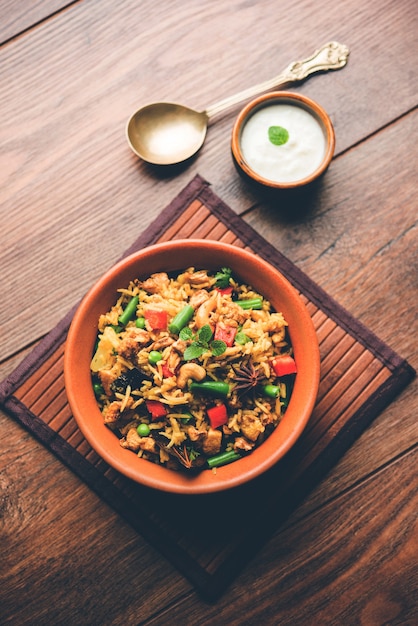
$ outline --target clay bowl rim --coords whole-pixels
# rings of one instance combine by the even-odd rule
[[[151,245],[121,260],[103,274],[83,298],[74,315],[67,337],[64,356],[64,374],[67,397],[75,419],[82,433],[93,449],[113,468],[137,482],[160,491],[182,494],[202,494],[226,490],[243,484],[265,472],[290,450],[303,431],[312,413],[319,385],[320,363],[318,342],[312,320],[300,296],[286,278],[266,261],[246,250],[232,245],[208,240],[179,240]],[[96,337],[97,320],[116,300],[116,289],[128,284],[130,278],[147,276],[154,271],[174,271],[194,266],[217,268],[228,264],[244,280],[253,277],[252,285],[277,305],[278,299],[276,288],[280,287],[283,306],[278,307],[291,319],[289,331],[298,368],[292,397],[285,415],[280,424],[261,446],[246,457],[216,470],[205,470],[195,476],[167,469],[140,458],[130,451],[121,447],[115,434],[105,426],[94,395],[89,367]],[[298,333],[293,319],[298,321]]]
[[[233,127],[231,141],[231,150],[235,164],[244,175],[258,184],[272,189],[283,190],[304,187],[320,177],[329,167],[335,152],[335,131],[331,119],[323,107],[307,96],[292,91],[275,91],[260,96],[248,103],[239,113]],[[295,104],[313,114],[322,127],[326,138],[326,151],[320,166],[309,175],[299,180],[288,182],[279,182],[263,177],[252,169],[246,161],[242,153],[240,141],[243,128],[248,119],[258,110],[272,104],[272,101]]]

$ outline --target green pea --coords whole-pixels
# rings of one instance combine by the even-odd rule
[[[157,351],[153,350],[151,351],[150,351],[148,359],[149,363],[154,364],[154,365],[160,361],[163,357],[161,353]]]
[[[145,329],[145,318],[143,317],[139,317],[137,318],[136,319],[135,324],[137,328]]]
[[[243,345],[252,340],[243,332],[241,331],[237,333],[235,337],[235,342],[240,345]]]
[[[280,387],[276,385],[270,384],[266,384],[268,385],[263,386],[263,391],[265,395],[271,398],[277,398],[280,394]]]
[[[102,395],[104,392],[104,390],[101,384],[99,383],[94,383],[93,385],[93,389],[95,394],[97,397]]]
[[[140,423],[137,427],[137,432],[140,437],[147,437],[150,433],[150,429],[148,424],[144,423]]]

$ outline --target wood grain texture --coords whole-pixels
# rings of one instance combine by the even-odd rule
[[[2,41],[25,30],[1,48],[0,205],[2,220],[0,325],[1,379],[11,372],[33,344],[46,334],[99,276],[197,172],[212,182],[215,191],[238,213],[417,368],[417,270],[416,99],[417,13],[414,0],[323,2],[257,1],[170,2],[95,0],[79,2],[45,20],[61,3],[44,0],[37,3],[0,2]],[[315,623],[372,626],[413,626],[418,610],[416,502],[416,381],[373,423],[333,471],[295,513],[287,527],[273,538],[215,608],[201,601],[182,577],[44,448],[4,414],[0,412],[0,581],[0,623],[10,624],[190,624],[293,624]],[[125,121],[138,106],[154,100],[175,100],[200,108],[276,74],[293,59],[302,58],[331,38],[345,43],[352,49],[348,66],[340,72],[314,77],[296,89],[317,100],[331,115],[337,134],[337,155],[316,194],[297,200],[282,197],[274,203],[249,187],[236,175],[229,152],[230,133],[237,110],[226,114],[210,128],[204,148],[195,161],[180,170],[156,171],[131,156],[124,137]]]
[[[416,557],[418,547],[416,510],[418,503],[416,484],[412,481],[408,468],[418,461],[416,449],[401,460],[390,465],[353,492],[349,490],[338,499],[340,514],[334,508],[336,503],[326,506],[307,518],[290,523],[287,529],[276,536],[274,541],[256,557],[250,570],[245,572],[230,594],[202,615],[200,605],[193,596],[187,597],[179,604],[157,614],[154,620],[145,622],[151,625],[164,624],[164,619],[179,623],[184,615],[189,616],[187,623],[214,624],[220,614],[223,621],[218,623],[257,625],[261,623],[287,625],[312,623],[358,625],[387,624],[412,626],[416,617],[416,600],[418,569]],[[383,514],[378,484],[387,480],[389,484],[385,490],[385,505]],[[314,573],[316,583],[314,587],[310,584]],[[389,536],[394,540],[390,543],[386,542]],[[265,582],[260,590],[260,580]],[[281,569],[277,572],[278,562]]]
[[[1,450],[0,461],[2,470],[0,475],[2,556],[0,574],[2,590],[0,594],[1,624],[48,624],[81,623],[88,624],[137,623],[138,617],[147,618],[160,604],[161,586],[169,588],[171,594],[181,596],[189,587],[181,576],[108,507],[47,451],[31,437],[2,415],[1,426],[7,428],[10,450]],[[98,556],[106,546],[107,558]],[[23,543],[27,547],[21,551]]]
[[[35,2],[28,0],[19,0],[19,3],[12,0],[0,0],[0,44],[12,39],[45,20],[55,13],[74,3],[63,0],[47,0],[40,2]]]

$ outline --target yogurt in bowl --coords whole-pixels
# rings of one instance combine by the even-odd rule
[[[326,170],[333,156],[335,144],[335,138],[333,126],[326,112],[315,102],[301,95],[288,92],[274,92],[260,97],[247,105],[239,115],[233,130],[232,143],[232,152],[236,165],[245,175],[263,185],[275,188],[292,188],[312,182]]]

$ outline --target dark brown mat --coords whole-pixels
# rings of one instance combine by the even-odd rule
[[[9,413],[28,429],[178,568],[204,598],[212,601],[221,595],[258,549],[279,526],[378,414],[416,374],[410,365],[335,302],[316,284],[261,237],[214,194],[205,180],[197,175],[124,254],[130,253],[152,243],[178,238],[204,238],[220,240],[251,249],[277,267],[301,293],[313,318],[320,344],[322,370],[319,394],[315,410],[304,434],[292,451],[268,473],[250,484],[228,492],[206,496],[182,496],[155,492],[132,482],[111,469],[94,453],[77,428],[66,400],[63,376],[63,357],[66,335],[74,310],[59,323],[0,386],[0,402]]]

